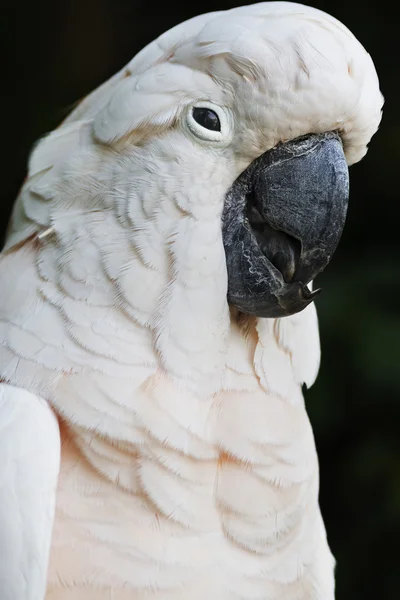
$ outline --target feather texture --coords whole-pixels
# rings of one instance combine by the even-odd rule
[[[57,481],[60,459],[60,438],[57,420],[46,402],[26,390],[0,383],[0,583],[0,593],[2,600],[36,600],[44,597],[53,522]]]
[[[47,400],[62,422],[61,465],[46,600],[143,600],[153,596],[159,600],[332,600],[334,596],[333,564],[318,504],[318,462],[300,386],[313,384],[319,365],[318,324],[314,305],[287,319],[244,319],[226,304],[227,278],[220,219],[226,192],[248,163],[280,141],[311,132],[340,130],[349,164],[360,159],[379,123],[382,101],[372,60],[350,32],[336,20],[310,7],[283,2],[270,2],[200,16],[170,30],[138,54],[126,67],[84,100],[57,130],[42,140],[32,153],[28,177],[16,202],[5,249],[0,258],[0,378]],[[218,145],[195,138],[187,124],[188,109],[198,101],[214,103],[223,112],[225,125]],[[12,391],[6,399],[10,406],[27,398],[29,393]],[[19,600],[8,581],[4,597]]]

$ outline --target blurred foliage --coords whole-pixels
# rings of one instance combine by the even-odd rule
[[[305,395],[313,427],[321,465],[321,504],[331,546],[337,560],[337,600],[393,600],[399,596],[400,480],[399,428],[400,418],[400,373],[399,186],[397,177],[400,163],[399,74],[398,23],[389,0],[379,2],[316,0],[313,5],[334,15],[346,24],[370,52],[376,65],[386,102],[382,126],[372,141],[366,159],[351,168],[351,201],[345,232],[332,264],[316,283],[324,289],[317,301],[322,345],[322,364],[317,382]],[[2,138],[6,167],[1,185],[0,222],[4,231],[12,203],[25,174],[28,151],[37,138],[54,128],[78,100],[116,71],[147,43],[168,28],[199,13],[232,7],[242,2],[205,1],[200,4],[169,3],[165,4],[131,0],[39,0],[31,4],[4,3],[0,23],[0,41],[5,59],[2,92],[3,111]]]
[[[366,263],[348,261],[342,272],[339,260],[334,260],[335,270],[317,278],[324,291],[318,304],[322,351],[322,362],[319,377],[313,387],[305,392],[308,410],[314,430],[321,467],[321,489],[320,500],[331,546],[337,560],[337,600],[357,598],[378,598],[394,600],[399,595],[399,554],[396,543],[400,528],[400,500],[399,407],[400,385],[399,362],[400,317],[395,300],[400,287],[394,264],[382,267],[376,258]]]

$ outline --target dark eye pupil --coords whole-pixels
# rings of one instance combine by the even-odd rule
[[[219,118],[217,114],[213,110],[206,108],[193,108],[193,117],[196,122],[203,127],[209,130],[216,131],[221,131],[221,126]]]

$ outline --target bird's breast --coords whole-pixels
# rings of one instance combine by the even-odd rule
[[[280,597],[282,590],[307,586],[308,565],[321,547],[325,548],[317,503],[318,483],[317,465],[312,434],[304,410],[272,396],[267,400],[264,392],[221,392],[214,397],[200,400],[161,375],[155,373],[136,393],[135,407],[132,411],[132,437],[130,442],[96,432],[76,423],[62,423],[62,468],[60,474],[47,600],[79,600],[85,598],[145,599],[150,591],[157,590],[157,600],[196,598],[231,599],[239,589],[242,597],[250,600],[256,591],[268,598]]]

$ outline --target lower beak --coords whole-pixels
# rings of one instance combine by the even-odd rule
[[[347,211],[349,187],[348,170],[339,134],[330,132],[323,134],[312,134],[278,145],[252,162],[233,184],[226,197],[223,215],[223,236],[228,274],[228,301],[242,311],[262,317],[281,317],[299,312],[311,302],[315,294],[310,292],[307,285],[330,261],[342,234]]]

